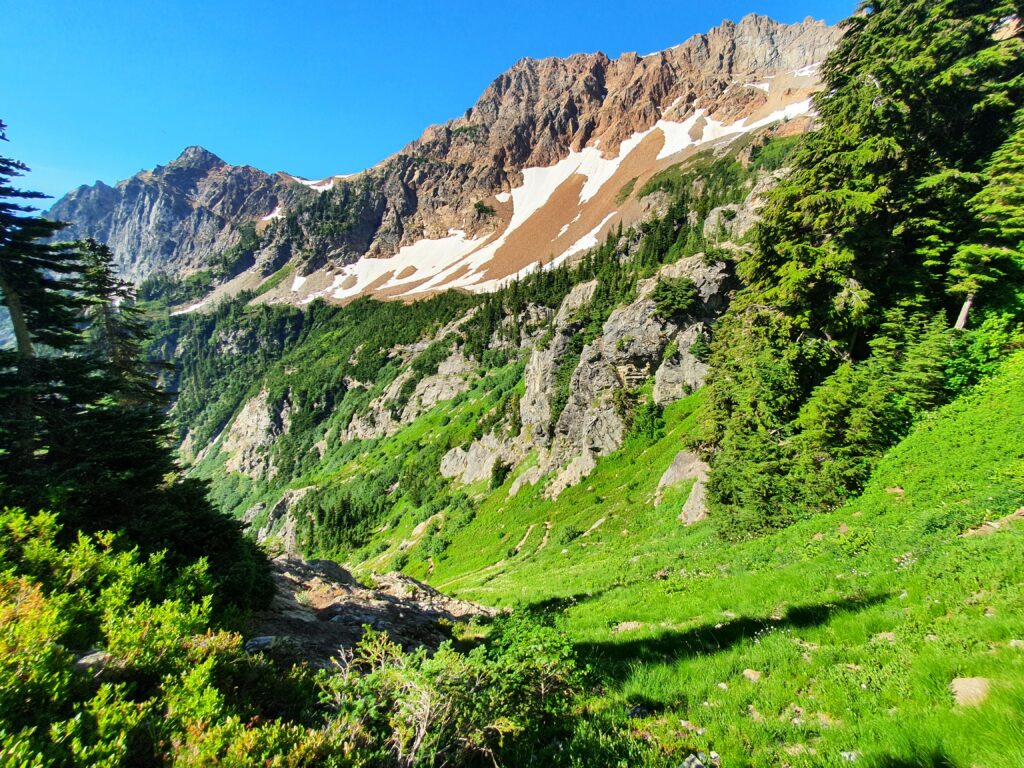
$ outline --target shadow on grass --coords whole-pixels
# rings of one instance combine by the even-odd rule
[[[567,596],[549,598],[522,605],[518,610],[537,616],[562,612],[568,609],[601,597],[610,590],[602,589],[591,592],[583,592]]]
[[[705,625],[686,631],[667,631],[655,637],[629,639],[625,638],[593,643],[581,643],[576,646],[580,659],[591,664],[600,672],[619,681],[628,675],[631,666],[637,663],[652,664],[671,662],[697,656],[722,652],[739,643],[770,631],[791,628],[805,628],[819,626],[838,614],[861,611],[888,600],[888,593],[871,596],[852,598],[826,603],[791,607],[782,618],[753,618],[743,617],[715,625]]]
[[[912,757],[876,757],[870,763],[870,768],[959,768],[958,764],[945,755],[938,751],[930,751],[926,754]]]

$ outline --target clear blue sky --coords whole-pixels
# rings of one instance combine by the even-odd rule
[[[789,23],[811,16],[834,23],[854,11],[855,0],[554,0],[471,0],[162,0],[0,0],[0,119],[7,123],[9,143],[0,146],[0,153],[23,160],[34,169],[22,185],[55,195],[98,178],[110,183],[176,157],[185,146],[199,143],[230,162],[314,178],[362,170],[404,146],[427,126],[462,114],[497,75],[524,56],[541,57],[602,50],[613,58],[626,51],[646,53],[670,47],[727,19],[755,11]]]

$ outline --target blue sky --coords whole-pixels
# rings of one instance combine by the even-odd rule
[[[854,11],[855,0],[588,0],[518,0],[514,2],[401,0],[205,0],[0,0],[4,39],[0,49],[0,119],[7,123],[10,143],[0,146],[0,153],[23,160],[34,169],[22,185],[55,195],[98,178],[110,183],[176,157],[185,146],[199,143],[230,162],[314,178],[362,170],[404,146],[427,126],[462,114],[498,74],[523,57],[557,56],[601,50],[614,58],[626,50],[646,53],[670,47],[727,19],[755,11],[789,23],[811,16],[833,23]]]

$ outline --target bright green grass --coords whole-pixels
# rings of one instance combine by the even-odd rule
[[[634,442],[600,462],[593,475],[555,501],[544,500],[540,486],[506,496],[514,475],[497,491],[476,488],[483,496],[475,521],[458,533],[432,572],[414,544],[406,570],[451,593],[488,603],[545,612],[570,634],[600,684],[581,727],[635,743],[646,765],[675,765],[692,750],[717,750],[726,766],[845,766],[854,752],[859,766],[1024,766],[1024,650],[1009,641],[1024,639],[1024,521],[986,537],[959,537],[964,530],[1015,511],[1024,501],[1024,355],[1017,355],[1001,374],[927,420],[885,458],[862,496],[839,510],[750,542],[732,545],[720,541],[707,521],[685,529],[676,518],[689,487],[674,490],[659,507],[653,504],[656,485],[690,428],[699,393],[666,409],[667,434],[653,444]],[[956,708],[948,687],[958,675],[990,678],[993,692],[980,708]],[[393,529],[379,534],[392,548],[364,565],[378,571],[413,529],[412,511]],[[590,534],[563,541],[564,531],[586,531],[602,520]],[[758,683],[743,677],[745,668],[762,673]],[[418,426],[426,435],[436,414]],[[546,523],[552,524],[545,547],[541,548]]]
[[[279,285],[294,272],[294,264],[288,263],[283,266],[271,275],[258,286],[254,292],[254,296],[260,296],[274,289]]]

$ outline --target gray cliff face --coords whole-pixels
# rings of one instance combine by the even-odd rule
[[[189,147],[174,162],[143,172],[112,187],[100,182],[74,190],[54,204],[47,216],[71,223],[60,235],[61,239],[93,238],[108,245],[113,252],[119,274],[136,282],[156,273],[184,274],[201,268],[239,242],[243,225],[257,225],[262,218],[299,197],[313,194],[296,184],[247,166],[232,166],[201,147]]]
[[[596,466],[596,459],[622,447],[627,431],[626,415],[616,396],[636,389],[653,375],[655,379],[655,401],[661,404],[675,400],[702,386],[706,367],[691,354],[690,347],[723,309],[735,282],[723,262],[705,263],[702,253],[660,268],[658,276],[642,282],[638,287],[638,297],[632,302],[613,311],[605,322],[600,337],[584,348],[571,380],[569,399],[555,426],[549,452],[542,463],[542,473],[557,472],[546,493],[552,497],[581,480]],[[659,278],[682,278],[692,279],[700,293],[700,307],[692,317],[670,319],[659,317],[651,294]],[[667,360],[664,353],[674,339],[678,351]]]

